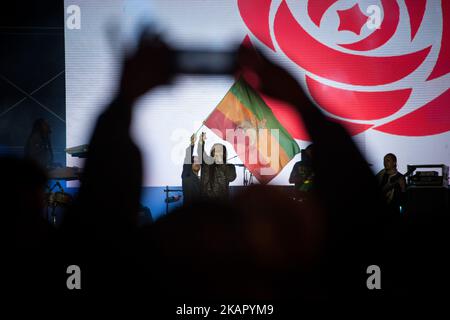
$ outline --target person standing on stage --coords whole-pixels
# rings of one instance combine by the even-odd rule
[[[313,182],[314,174],[312,166],[313,152],[313,145],[311,144],[306,148],[301,151],[301,161],[297,162],[294,166],[291,172],[289,179],[289,183],[295,184],[295,192],[307,192],[313,190]]]
[[[376,176],[378,183],[385,201],[388,206],[398,212],[404,201],[406,189],[406,182],[404,177],[397,169],[397,158],[393,153],[389,153],[384,156],[384,168]]]
[[[50,126],[46,120],[42,118],[38,118],[33,124],[33,128],[27,140],[25,147],[25,157],[33,160],[37,162],[41,167],[45,169],[51,167],[53,163],[53,151],[50,138],[51,132]]]
[[[196,135],[194,133],[191,137],[190,146],[186,150],[182,174],[182,179],[183,199],[184,205],[190,204],[200,199],[201,191],[200,179],[199,174],[201,166],[198,160],[198,157],[194,157],[193,152],[195,144],[196,139]]]
[[[203,198],[209,200],[213,199],[225,201],[228,199],[229,193],[229,183],[236,179],[236,170],[234,165],[226,163],[227,157],[227,152],[226,147],[222,144],[214,144],[211,149],[209,157],[204,150],[204,147],[206,138],[206,134],[204,132],[199,140],[198,150],[202,156],[201,175],[201,193]]]

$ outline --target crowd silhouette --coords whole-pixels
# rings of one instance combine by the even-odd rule
[[[98,120],[92,137],[79,192],[73,204],[66,212],[60,228],[54,229],[42,216],[46,181],[45,172],[30,160],[2,158],[0,163],[2,192],[8,201],[2,202],[5,213],[12,212],[16,219],[15,241],[17,288],[22,294],[50,291],[56,296],[69,296],[76,294],[66,289],[66,265],[79,264],[83,273],[81,294],[93,297],[104,295],[128,296],[134,294],[158,300],[197,299],[203,301],[225,301],[232,299],[243,301],[341,301],[405,299],[440,297],[437,291],[445,274],[446,215],[434,215],[430,220],[425,213],[414,217],[392,215],[385,207],[376,179],[350,136],[340,124],[329,120],[309,99],[296,79],[285,70],[271,62],[261,53],[243,45],[238,52],[242,77],[249,74],[258,76],[258,90],[273,98],[284,101],[296,107],[314,145],[314,160],[311,164],[315,175],[314,190],[305,202],[294,201],[290,196],[266,186],[250,186],[229,201],[204,200],[190,203],[147,226],[138,227],[142,178],[142,161],[140,151],[129,134],[135,101],[144,94],[161,85],[170,85],[172,77],[168,48],[159,38],[145,39],[135,53],[124,61],[118,93]],[[367,266],[379,265],[382,271],[382,291],[367,290]]]

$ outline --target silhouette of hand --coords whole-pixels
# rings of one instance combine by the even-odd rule
[[[170,60],[170,49],[158,36],[149,36],[143,32],[138,48],[135,53],[127,57],[124,62],[120,84],[120,91],[122,96],[128,101],[132,103],[142,95],[157,86],[169,83],[173,75],[171,71]]]
[[[311,105],[311,103],[298,82],[288,71],[270,61],[262,52],[258,51],[254,48],[247,45],[241,45],[238,54],[238,58],[241,74],[247,81],[263,93],[273,98],[287,102],[302,109],[307,106]]]
[[[204,132],[203,131],[200,137],[199,141],[202,145],[206,140],[206,133]]]

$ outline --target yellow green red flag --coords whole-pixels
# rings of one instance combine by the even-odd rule
[[[206,126],[212,130],[223,139],[231,143],[239,157],[252,174],[257,178],[260,183],[267,183],[279,173],[300,150],[298,144],[276,118],[271,110],[260,96],[244,79],[240,78],[233,85],[205,122]]]

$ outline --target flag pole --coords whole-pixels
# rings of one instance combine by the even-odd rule
[[[223,97],[213,110],[210,112],[202,123],[202,124],[198,129],[195,134],[197,135],[197,134],[204,125],[207,120],[211,115],[217,108],[218,104],[219,106],[225,98],[228,93],[228,92],[232,89],[228,90],[224,97]],[[237,81],[235,81],[233,85],[233,87],[236,82]]]
[[[197,135],[200,130],[204,125],[204,122],[206,121],[203,121],[202,125],[199,127],[195,133],[196,137]]]
[[[207,120],[211,115],[217,108],[217,105],[207,116],[205,119],[206,120],[203,120],[202,124],[197,130],[195,133],[196,136],[200,130],[205,124],[205,123]],[[222,98],[221,102],[223,100]]]

